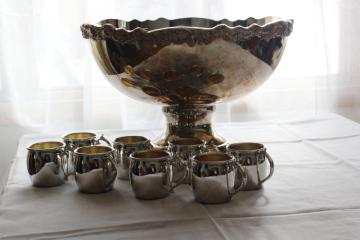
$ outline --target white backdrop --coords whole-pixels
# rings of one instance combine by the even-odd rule
[[[283,58],[273,76],[254,93],[243,99],[227,104],[219,105],[215,117],[215,121],[244,121],[248,120],[318,114],[323,112],[334,111],[356,117],[356,111],[360,105],[360,85],[358,79],[360,72],[358,57],[360,53],[360,23],[358,19],[360,8],[360,2],[355,0],[301,0],[296,1],[280,0],[231,1],[207,0],[141,0],[134,1],[124,0],[90,1],[79,0],[0,0],[0,130],[4,133],[12,129],[16,132],[62,130],[78,129],[127,128],[142,128],[163,126],[164,120],[160,107],[139,102],[130,99],[117,92],[107,82],[93,60],[86,40],[82,39],[79,27],[84,21],[93,23],[106,18],[135,19],[154,19],[160,16],[170,18],[195,16],[218,19],[227,18],[231,20],[272,15],[295,19],[294,32],[290,37]],[[0,152],[8,150],[2,138]],[[10,131],[9,136],[16,140],[17,136]],[[9,161],[5,157],[0,162]]]

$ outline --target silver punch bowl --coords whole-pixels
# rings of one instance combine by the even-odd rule
[[[205,141],[210,145],[220,146],[226,141],[214,132],[211,125],[211,114],[215,108],[214,104],[242,97],[262,84],[274,71],[280,60],[286,44],[287,38],[292,32],[293,20],[285,20],[274,17],[266,17],[259,19],[249,18],[245,20],[230,21],[225,19],[218,21],[201,18],[186,18],[170,20],[162,18],[155,20],[140,21],[136,20],[128,21],[112,19],[104,20],[95,25],[85,23],[81,27],[83,37],[90,40],[92,50],[98,64],[111,84],[117,89],[131,98],[163,105],[163,111],[167,119],[167,126],[164,134],[155,141],[156,145],[163,146],[170,140],[181,138],[198,138]]]

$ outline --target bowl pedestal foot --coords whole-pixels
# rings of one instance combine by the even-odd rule
[[[172,105],[168,106],[164,106],[163,109],[167,122],[167,125],[164,133],[157,139],[155,139],[153,143],[157,146],[162,147],[167,146],[168,141],[171,140],[181,138],[197,138],[205,141],[207,145],[219,147],[223,146],[225,142],[225,139],[217,134],[212,127],[211,120],[212,114],[215,109],[215,105]]]

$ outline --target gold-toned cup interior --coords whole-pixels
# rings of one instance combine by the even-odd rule
[[[76,150],[76,153],[83,154],[90,154],[88,155],[95,154],[103,154],[107,153],[112,152],[112,148],[105,146],[84,146],[86,147],[81,147]]]
[[[227,161],[231,160],[231,158],[228,154],[220,153],[208,153],[204,154],[198,155],[194,159],[201,162],[202,161]]]
[[[124,137],[119,137],[114,140],[114,142],[118,143],[127,144],[132,144],[146,141],[148,139],[142,136],[122,136]]]
[[[78,132],[74,133],[71,133],[64,136],[64,139],[70,139],[74,140],[83,139],[87,139],[96,137],[96,134],[95,133],[85,132]]]
[[[132,156],[132,157],[140,159],[153,159],[157,158],[168,157],[169,155],[166,151],[160,150],[143,150],[145,151],[135,152]]]
[[[234,143],[229,146],[229,149],[235,150],[248,151],[253,151],[258,150],[264,148],[264,145],[259,143]]]
[[[33,150],[50,150],[62,147],[65,145],[61,142],[51,141],[47,142],[43,142],[35,143],[28,147],[28,149]]]
[[[178,139],[170,141],[171,144],[178,145],[197,145],[204,144],[204,143],[201,139],[195,138],[181,138],[183,139]]]

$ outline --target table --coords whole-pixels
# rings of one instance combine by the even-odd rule
[[[60,187],[44,189],[32,187],[26,170],[26,146],[31,143],[47,139],[59,139],[60,134],[48,134],[26,135],[20,139],[18,151],[13,162],[7,185],[1,199],[0,212],[0,239],[175,239],[354,239],[358,239],[360,231],[360,125],[337,115],[325,115],[314,118],[298,120],[256,122],[219,124],[216,129],[231,141],[255,141],[264,143],[276,163],[274,176],[258,191],[242,192],[235,196],[230,203],[217,205],[204,205],[194,202],[190,186],[182,185],[170,197],[159,200],[138,200],[134,198],[128,182],[117,180],[113,191],[103,194],[92,195],[79,193],[72,179]],[[160,130],[128,131],[108,131],[97,131],[103,133],[111,139],[121,135],[138,134],[153,138],[159,134]]]

